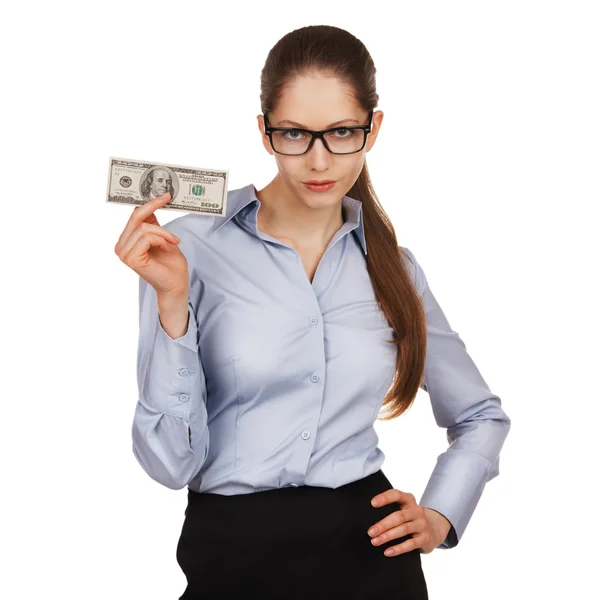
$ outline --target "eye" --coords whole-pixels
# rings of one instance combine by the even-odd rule
[[[335,130],[335,132],[341,137],[349,137],[353,134],[353,130],[351,130],[345,127],[342,127]],[[346,134],[348,135],[343,135]]]
[[[282,133],[285,138],[286,136],[288,140],[296,140],[301,139],[304,134],[305,133],[296,129],[292,129],[290,130],[278,133]]]

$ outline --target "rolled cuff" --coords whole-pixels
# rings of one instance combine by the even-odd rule
[[[445,516],[451,523],[452,527],[446,539],[438,548],[447,549],[457,546],[473,514],[489,478],[490,463],[487,459],[473,451],[457,449],[451,449],[438,456],[438,460],[419,503],[421,506],[433,509]]]

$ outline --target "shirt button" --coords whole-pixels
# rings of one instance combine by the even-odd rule
[[[188,394],[182,393],[183,394],[179,394],[179,400],[182,402],[186,402],[190,399],[189,398]]]
[[[301,435],[302,439],[307,440],[310,436],[310,434],[307,430],[303,431]]]
[[[189,372],[190,371],[186,368],[183,368],[179,370],[179,375],[183,377],[184,377],[188,376]]]
[[[290,487],[294,487],[297,488],[298,486],[297,484],[293,483],[289,484],[292,486]]]
[[[315,317],[311,317],[309,321],[312,326],[315,326],[319,321],[319,319]]]
[[[310,378],[311,381],[316,383],[317,382],[319,381],[320,377],[316,374],[313,373]]]

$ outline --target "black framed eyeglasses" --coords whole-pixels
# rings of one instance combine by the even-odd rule
[[[367,135],[371,132],[373,109],[369,113],[369,121],[368,125],[352,126],[343,126],[317,131],[299,128],[288,128],[270,127],[267,123],[267,116],[263,113],[265,124],[265,134],[269,137],[271,145],[274,151],[279,154],[294,156],[303,155],[311,149],[316,139],[321,139],[326,149],[333,154],[351,154],[361,151],[366,143]]]

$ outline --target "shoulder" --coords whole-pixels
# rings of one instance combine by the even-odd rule
[[[414,282],[416,283],[417,267],[417,262],[415,257],[413,253],[409,248],[399,245],[398,248],[400,253],[408,267],[410,273],[412,277]]]
[[[193,238],[199,237],[206,241],[218,229],[220,225],[228,222],[239,210],[252,201],[255,197],[253,184],[249,184],[240,188],[232,189],[228,190],[227,195],[226,211],[224,215],[213,216],[194,213],[188,213],[173,219],[163,226],[183,240],[187,237]]]
[[[201,235],[204,237],[209,233],[213,226],[215,218],[213,216],[196,214],[192,213],[187,213],[171,220],[162,226],[182,239],[184,235]]]
[[[425,279],[423,271],[414,254],[410,249],[399,245],[398,247],[401,255],[404,259],[417,291],[422,295],[424,284]]]
[[[214,221],[214,217],[205,215],[200,215],[192,213],[187,213],[169,221],[163,227],[180,238],[179,248],[189,262],[195,264],[199,259],[198,253],[205,253],[208,247],[212,245],[211,233]]]

